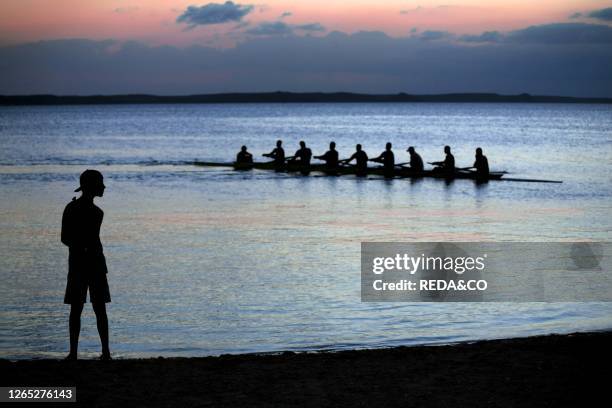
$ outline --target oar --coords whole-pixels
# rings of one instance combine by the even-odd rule
[[[512,178],[505,178],[501,177],[503,178],[498,179],[498,181],[506,181],[523,182],[527,182],[546,183],[561,183],[564,181],[554,180],[536,179],[532,179]]]
[[[347,162],[351,159],[346,158],[348,159],[343,159],[338,161],[338,164],[347,165],[355,166]]]
[[[455,171],[467,171],[471,173],[476,173],[477,171],[471,169],[474,169],[473,165],[472,167],[455,168]],[[490,173],[495,174],[509,174],[509,172],[507,171],[490,171]]]
[[[537,179],[512,178],[507,178],[501,177],[494,180],[501,181],[526,182],[543,183],[562,183],[562,181],[555,180]],[[491,175],[496,174],[498,175],[503,174],[508,174],[508,171],[498,171],[494,172],[490,172]],[[457,169],[456,170],[470,171],[468,172],[475,175],[476,171],[469,170],[465,168]]]

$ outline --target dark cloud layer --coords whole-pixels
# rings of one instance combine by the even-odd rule
[[[588,14],[589,17],[602,20],[605,21],[612,21],[612,7],[608,8],[606,8],[598,10],[593,11]]]
[[[433,31],[429,30],[431,31],[425,31],[420,34],[419,38],[422,40],[428,41],[432,41],[452,38],[453,35],[449,32],[445,31]]]
[[[308,23],[310,24],[306,24],[298,25],[294,26],[296,29],[305,31],[314,32],[322,32],[327,31],[325,27],[319,23]]]
[[[612,76],[609,71],[612,61],[612,28],[604,25],[588,24],[553,24],[532,27],[504,34],[490,32],[469,38],[441,35],[435,40],[423,41],[423,34],[394,39],[381,32],[359,32],[351,35],[335,31],[322,36],[298,36],[294,34],[252,36],[232,49],[218,49],[196,46],[183,49],[170,46],[155,47],[136,42],[121,43],[116,41],[66,40],[47,41],[0,48],[0,94],[52,93],[57,94],[110,94],[127,93],[188,94],[221,92],[298,91],[346,91],[376,93],[397,93],[497,92],[511,94],[523,93],[578,96],[612,96]],[[283,31],[279,26],[274,26],[269,32]]]
[[[177,23],[185,23],[190,26],[220,24],[230,22],[239,22],[241,19],[254,10],[254,6],[250,5],[241,5],[227,0],[224,4],[216,3],[210,3],[203,6],[190,6],[180,15],[176,19]]]
[[[267,36],[278,35],[289,35],[294,34],[296,30],[308,32],[323,32],[327,29],[319,23],[313,23],[298,25],[291,25],[279,20],[280,21],[268,22],[263,22],[245,32],[248,34],[255,35],[263,35]]]
[[[460,40],[464,42],[481,43],[491,43],[498,42],[502,41],[504,37],[500,32],[496,31],[487,31],[477,35],[465,35],[460,37]]]
[[[497,31],[490,31],[484,32],[478,35],[464,35],[458,38],[460,41],[473,43],[497,43],[502,42],[528,44],[601,44],[612,43],[612,27],[603,25],[580,23],[557,23],[547,25],[533,26],[503,34]]]
[[[570,15],[569,18],[572,19],[589,18],[596,19],[608,22],[612,21],[612,7],[601,9],[585,13],[581,12],[576,12]]]
[[[293,33],[293,29],[290,25],[285,23],[281,21],[277,21],[273,22],[263,22],[252,28],[246,31],[248,34],[257,35],[285,35]]]
[[[522,30],[518,30],[510,33],[505,37],[508,41],[524,43],[557,44],[599,44],[612,43],[612,27],[601,25],[581,23],[560,23],[536,26],[532,26]]]

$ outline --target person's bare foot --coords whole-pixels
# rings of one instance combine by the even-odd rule
[[[108,361],[112,360],[110,353],[102,353],[99,359],[103,361]]]

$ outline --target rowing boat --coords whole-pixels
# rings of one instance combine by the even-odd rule
[[[238,163],[194,161],[192,165],[206,167],[213,167],[232,168],[235,170],[243,171],[255,169],[262,170],[271,170],[281,172],[298,172],[304,174],[308,174],[312,172],[322,173],[328,175],[353,175],[357,174],[357,170],[355,166],[351,165],[341,165],[334,169],[330,169],[326,164],[312,164],[309,166],[304,166],[297,163],[286,162],[284,166],[278,167],[275,162],[243,163]],[[469,179],[477,181],[512,181],[531,182],[554,183],[561,183],[561,181],[536,179],[502,178],[507,172],[503,171],[497,172],[490,172],[488,177],[483,177],[472,171],[458,169],[451,173],[443,173],[432,170],[425,170],[421,172],[414,172],[410,168],[401,166],[396,166],[393,176],[400,178],[418,178],[457,179]],[[381,166],[368,167],[366,175],[386,176],[385,169]]]

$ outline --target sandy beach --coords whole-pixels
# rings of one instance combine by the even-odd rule
[[[272,355],[227,355],[203,358],[165,358],[116,360],[109,362],[86,360],[71,362],[50,360],[16,361],[0,360],[2,376],[8,380],[2,385],[77,386],[77,405],[104,407],[121,405],[157,407],[166,406],[313,406],[403,406],[442,407],[465,406],[507,407],[580,406],[590,397],[603,392],[598,377],[607,371],[607,363],[612,353],[609,348],[612,332],[544,336],[441,346],[402,347],[386,349],[315,353],[283,353]]]

